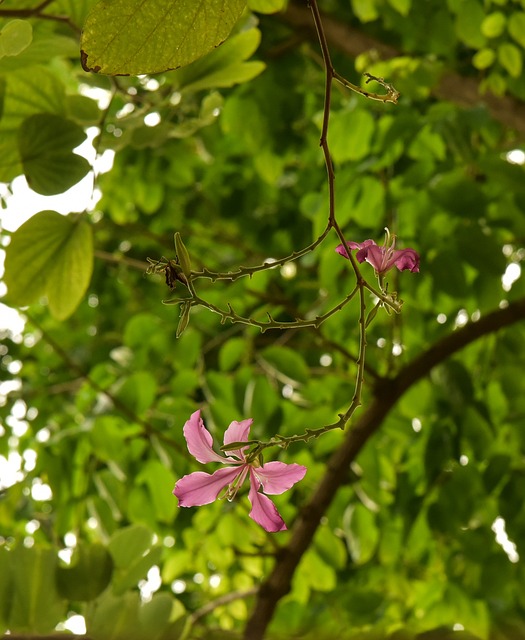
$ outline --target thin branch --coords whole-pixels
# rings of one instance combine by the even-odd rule
[[[525,298],[484,316],[477,322],[468,324],[438,341],[401,370],[395,377],[384,379],[374,387],[372,400],[366,409],[348,432],[340,448],[333,454],[328,463],[326,472],[315,492],[302,510],[292,529],[292,535],[288,545],[279,552],[273,571],[261,587],[255,607],[244,631],[244,640],[262,640],[280,599],[290,591],[292,577],[303,555],[310,545],[322,517],[326,512],[341,485],[345,482],[348,468],[397,402],[408,389],[428,375],[433,368],[480,338],[488,335],[525,319]]]
[[[17,18],[35,18],[60,22],[67,25],[77,33],[81,32],[80,27],[73,23],[69,17],[65,15],[56,15],[43,13],[44,9],[55,1],[53,0],[44,0],[36,6],[31,8],[13,9],[0,9],[0,17]]]
[[[94,256],[106,262],[117,264],[121,264],[132,268],[144,272],[148,269],[148,263],[121,255],[115,255],[111,253],[101,250],[95,250]]]
[[[460,106],[470,108],[477,106],[481,103],[485,104],[494,119],[515,130],[521,134],[525,134],[525,104],[510,96],[497,96],[480,91],[480,83],[476,78],[463,76],[447,70],[431,90],[432,94],[440,99],[450,101]],[[341,21],[323,13],[322,18],[327,39],[330,44],[353,59],[366,52],[375,51],[380,60],[386,60],[406,54],[384,43]],[[302,3],[290,2],[286,11],[276,16],[288,23],[296,33],[301,30],[315,38],[315,30],[312,25],[310,12]]]
[[[0,16],[17,17],[30,17],[37,16],[48,6],[55,0],[44,0],[36,6],[31,8],[15,9],[0,9]]]

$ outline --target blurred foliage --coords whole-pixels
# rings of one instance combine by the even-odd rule
[[[253,327],[225,323],[204,308],[192,309],[187,330],[177,340],[178,308],[160,302],[185,290],[179,282],[171,295],[161,274],[145,277],[147,259],[174,258],[173,233],[179,230],[195,268],[225,271],[280,258],[312,243],[326,227],[329,202],[320,139],[325,78],[317,41],[292,23],[307,3],[251,0],[226,42],[184,68],[152,75],[107,77],[82,71],[78,37],[85,20],[101,9],[93,0],[53,0],[38,14],[36,0],[5,0],[0,7],[0,180],[8,183],[23,173],[36,193],[62,193],[86,174],[89,166],[74,149],[88,134],[98,154],[114,155],[112,168],[94,179],[101,196],[89,210],[63,218],[46,209],[15,230],[2,229],[8,304],[23,308],[24,330],[2,329],[0,356],[0,524],[0,631],[47,635],[74,613],[84,615],[90,639],[237,638],[249,617],[254,591],[273,566],[275,551],[291,534],[267,534],[248,518],[246,499],[179,510],[171,493],[176,479],[200,467],[187,452],[181,426],[200,407],[217,443],[231,421],[253,417],[252,437],[265,439],[333,423],[352,401],[358,349],[358,304],[353,302],[317,329],[260,333]],[[326,33],[336,69],[357,85],[363,70],[387,78],[402,94],[398,105],[368,101],[334,84],[329,141],[335,162],[337,218],[349,240],[380,239],[385,226],[421,254],[421,274],[390,274],[390,285],[405,301],[400,316],[380,312],[369,329],[363,405],[375,380],[395,372],[444,336],[525,294],[523,277],[502,286],[503,273],[519,275],[525,252],[524,136],[507,125],[508,99],[524,110],[525,1],[521,0],[326,0],[319,5],[328,16],[399,53],[389,57],[372,48],[351,59],[337,47],[330,28]],[[350,468],[272,621],[269,637],[365,639],[464,638],[507,640],[525,635],[524,562],[510,561],[492,527],[499,517],[523,556],[525,536],[524,392],[521,359],[525,346],[525,328],[519,323],[481,339],[433,369],[431,375],[407,391]],[[348,263],[333,251],[339,240],[331,233],[319,247],[293,263],[232,282],[197,280],[199,293],[214,305],[262,320],[268,312],[282,321],[324,313],[354,287]],[[336,430],[319,439],[267,455],[308,466],[305,480],[275,502],[290,526],[320,480],[343,435]],[[447,72],[477,83],[477,94],[437,96],[436,87]],[[502,100],[498,119],[486,107],[487,98]],[[18,471],[8,477],[6,461]]]

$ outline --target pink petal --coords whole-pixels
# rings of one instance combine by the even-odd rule
[[[215,462],[219,462],[224,463],[229,462],[233,462],[233,460],[221,456],[212,449],[213,439],[211,435],[205,427],[200,415],[200,409],[192,414],[190,418],[185,424],[183,430],[189,452],[193,455],[196,460],[202,463]]]
[[[253,470],[254,474],[262,485],[264,493],[272,495],[281,494],[292,487],[295,483],[303,479],[304,475],[306,474],[307,468],[301,465],[295,464],[288,464],[277,461],[269,462],[260,467]]]
[[[420,258],[418,253],[414,250],[410,248],[395,251],[395,263],[397,267],[400,271],[408,269],[412,272],[419,272],[419,268]]]
[[[347,241],[347,245],[350,250],[360,249],[356,255],[359,262],[363,262],[365,260],[367,253],[367,248],[371,245],[375,245],[375,241],[368,239],[361,243],[357,243],[352,241]],[[347,259],[347,254],[342,243],[334,250]]]
[[[234,420],[227,429],[224,435],[224,444],[227,445],[234,442],[243,442],[248,440],[250,430],[253,420],[250,418],[240,422]],[[244,460],[243,450],[249,447],[248,446],[238,450],[229,450],[227,454],[237,456],[239,459]]]
[[[258,481],[253,475],[253,471],[251,470],[251,485],[248,497],[252,505],[252,509],[249,515],[255,522],[264,528],[267,532],[275,532],[287,530],[286,526],[276,507],[269,498],[258,491]]]
[[[392,255],[392,261],[390,265],[389,262],[390,262],[387,258],[386,252],[384,248],[374,245],[367,248],[367,254],[365,257],[366,261],[373,266],[375,270],[379,273],[383,273],[393,266],[394,263]]]
[[[221,468],[212,474],[201,472],[195,472],[185,476],[176,483],[173,493],[179,500],[178,507],[184,507],[199,506],[211,503],[216,499],[221,490],[235,480],[235,479],[242,471],[242,466]]]

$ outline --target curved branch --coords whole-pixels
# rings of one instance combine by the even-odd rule
[[[309,501],[303,508],[293,527],[290,542],[279,551],[273,571],[261,586],[255,607],[245,629],[244,640],[262,640],[280,599],[290,591],[292,578],[303,555],[310,545],[322,517],[327,510],[339,487],[346,481],[348,467],[370,438],[380,427],[384,419],[396,403],[409,388],[429,374],[434,367],[479,338],[525,319],[525,297],[485,316],[475,323],[470,323],[441,339],[407,365],[393,378],[383,379],[375,385],[371,402],[348,432],[340,448],[334,452],[328,463],[326,472]]]
[[[479,83],[475,78],[463,76],[453,72],[445,72],[432,90],[432,94],[440,99],[449,101],[464,107],[473,107],[481,103],[485,104],[494,119],[515,130],[521,134],[525,134],[525,104],[510,96],[495,96],[489,93],[481,93]],[[393,47],[371,37],[351,26],[335,19],[324,13],[322,19],[325,33],[329,44],[353,58],[367,51],[373,50],[377,52],[380,59],[387,60],[404,54]],[[310,10],[303,4],[290,2],[287,11],[279,15],[296,31],[300,28],[317,40],[315,28],[312,24]]]

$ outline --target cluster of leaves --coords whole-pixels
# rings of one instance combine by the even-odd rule
[[[187,331],[177,340],[178,308],[159,303],[170,294],[161,276],[144,278],[148,258],[174,257],[173,231],[181,232],[195,268],[224,271],[286,256],[316,240],[327,225],[328,191],[319,143],[325,78],[315,39],[297,37],[292,11],[274,15],[238,10],[240,18],[226,42],[187,67],[154,75],[109,78],[83,71],[79,59],[79,27],[99,28],[95,1],[54,0],[42,11],[56,19],[41,19],[30,0],[6,0],[0,7],[0,180],[8,182],[23,172],[31,188],[44,195],[62,193],[88,172],[90,165],[73,150],[95,126],[95,148],[115,154],[112,169],[95,180],[103,196],[91,211],[65,217],[44,210],[7,237],[6,302],[15,307],[28,306],[23,334],[4,331],[0,354],[3,377],[16,380],[1,397],[0,457],[20,460],[21,472],[0,497],[0,630],[48,634],[73,611],[86,617],[89,638],[234,637],[246,623],[255,589],[274,566],[274,557],[290,534],[268,535],[247,518],[247,501],[220,502],[195,510],[178,510],[171,491],[177,478],[196,469],[182,438],[182,423],[200,406],[218,441],[231,420],[254,417],[252,435],[263,440],[331,423],[352,399],[358,349],[358,304],[350,304],[318,329],[260,333],[257,328],[225,323],[203,308],[193,309]],[[490,527],[503,517],[509,537],[518,543],[525,538],[525,512],[522,505],[524,392],[518,355],[524,348],[525,330],[518,324],[471,344],[406,392],[349,469],[271,624],[274,637],[411,637],[431,630],[461,625],[476,638],[511,638],[524,633],[523,565],[510,562]],[[341,88],[333,91],[329,141],[336,169],[337,221],[351,240],[380,239],[385,225],[422,255],[421,275],[390,281],[405,302],[402,315],[379,314],[369,329],[363,406],[372,398],[375,381],[396,375],[403,365],[464,324],[524,295],[522,278],[504,291],[501,279],[508,265],[523,260],[525,190],[522,167],[505,159],[521,142],[478,103],[460,106],[431,97],[439,74],[446,69],[476,77],[483,89],[521,96],[523,82],[509,47],[522,52],[517,26],[524,7],[518,2],[327,1],[320,6],[330,16],[403,52],[386,61],[364,53],[355,61],[333,49],[333,64],[357,83],[364,69],[395,81],[403,96],[398,105],[369,102]],[[278,321],[317,315],[335,304],[354,287],[347,262],[333,251],[339,239],[332,233],[315,251],[292,263],[231,282],[198,280],[195,285],[211,304],[262,320],[269,311]],[[284,519],[291,524],[325,472],[328,458],[345,436],[335,431],[278,453],[281,460],[307,465],[308,473],[292,495],[275,498]],[[150,601],[137,591],[153,565],[160,568],[161,585]],[[102,66],[89,51],[90,29],[84,29],[84,66]],[[248,3],[254,11],[278,11],[283,3],[259,0]]]

